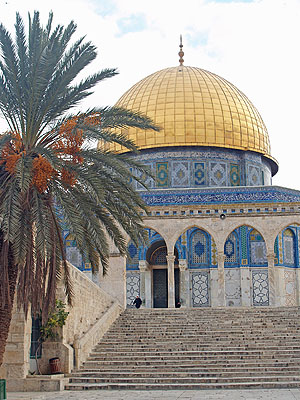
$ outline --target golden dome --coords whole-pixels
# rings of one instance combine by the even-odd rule
[[[176,146],[209,146],[253,151],[261,153],[271,159],[269,139],[266,127],[258,111],[244,94],[233,85],[224,79],[212,73],[199,68],[179,65],[181,66],[169,68],[156,72],[137,83],[120,98],[116,105],[145,114],[161,127],[161,132],[146,131],[134,128],[123,130],[136,144],[141,149]],[[127,151],[116,144],[114,150],[120,152]]]

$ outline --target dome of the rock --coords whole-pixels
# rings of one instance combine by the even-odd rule
[[[246,96],[232,84],[217,75],[199,68],[181,65],[177,67],[167,68],[154,73],[143,79],[128,90],[119,100],[116,105],[145,114],[161,127],[161,132],[144,131],[136,128],[130,128],[125,131],[129,138],[133,140],[140,149],[181,146],[198,146],[215,147],[254,151],[272,160],[273,168],[277,169],[270,154],[270,146],[268,133],[265,125],[258,111]],[[118,151],[125,150],[116,145],[114,149]]]

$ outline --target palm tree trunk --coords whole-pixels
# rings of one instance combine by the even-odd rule
[[[13,252],[9,251],[8,260],[9,260],[8,275],[8,285],[9,291],[6,292],[9,293],[4,300],[4,304],[0,304],[0,366],[2,365],[4,356],[5,348],[10,326],[12,315],[14,300],[15,290],[18,270],[17,266],[13,261],[12,253]],[[3,279],[2,275],[0,279]]]

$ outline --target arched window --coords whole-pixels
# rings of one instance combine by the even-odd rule
[[[166,258],[167,254],[167,250],[166,246],[161,246],[154,250],[154,251],[151,256],[150,260],[150,264],[153,265],[165,265],[167,264],[167,260]]]
[[[239,264],[238,243],[238,238],[236,233],[232,232],[228,237],[225,243],[224,248],[225,260],[225,264],[230,265],[237,265]]]
[[[134,243],[131,240],[128,245],[128,251],[127,264],[127,268],[132,269],[137,268],[139,263],[139,258],[138,249]]]
[[[253,229],[252,229],[249,234],[250,257],[250,262],[252,266],[267,265],[266,246],[264,240],[262,236],[257,230]]]
[[[66,257],[68,261],[79,269],[84,269],[83,260],[82,256],[79,250],[76,246],[76,242],[73,235],[69,234],[65,239],[65,245]]]
[[[207,234],[199,229],[197,229],[191,234],[190,241],[190,253],[189,251],[190,264],[193,266],[205,266],[209,265],[209,261],[208,257],[209,251],[209,239]]]
[[[288,228],[284,230],[283,235],[283,245],[284,261],[284,265],[291,266],[295,266],[295,236],[292,230]]]

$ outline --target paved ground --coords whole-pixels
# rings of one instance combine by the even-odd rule
[[[187,391],[173,390],[165,391],[106,391],[74,391],[38,393],[8,393],[7,400],[82,400],[150,400],[154,399],[181,400],[296,400],[300,400],[300,389],[253,389],[251,390],[205,390],[197,391],[193,390]]]

